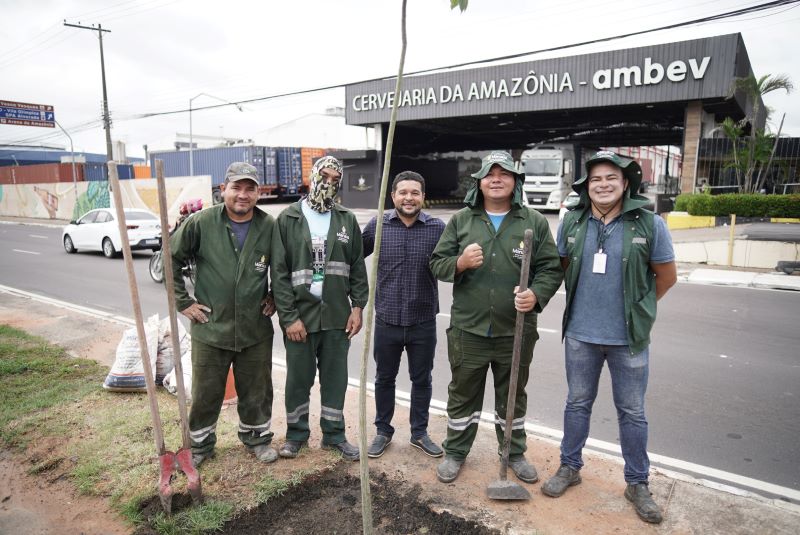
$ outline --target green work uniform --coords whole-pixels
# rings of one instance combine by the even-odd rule
[[[524,230],[533,229],[532,257],[528,285],[538,299],[534,310],[526,314],[515,405],[510,455],[519,455],[526,451],[524,424],[527,405],[526,386],[537,334],[537,316],[560,286],[563,276],[558,254],[546,219],[536,211],[520,205],[518,199],[522,188],[518,179],[516,198],[497,231],[484,210],[481,195],[468,195],[469,206],[456,213],[448,223],[430,261],[431,271],[440,280],[453,283],[453,300],[448,338],[448,354],[452,375],[448,391],[448,431],[443,446],[447,455],[462,460],[467,456],[476,435],[481,412],[487,370],[492,367],[495,395],[495,426],[498,442],[502,445],[504,431],[516,315],[513,288],[519,284]],[[456,274],[457,259],[472,242],[481,245],[484,260],[480,267]]]
[[[302,200],[287,207],[278,217],[274,238],[271,269],[273,289],[286,349],[287,373],[285,396],[288,429],[286,437],[289,441],[306,442],[309,436],[309,399],[317,368],[319,369],[321,396],[320,426],[323,433],[323,443],[331,445],[345,441],[345,426],[343,412],[347,381],[347,355],[350,344],[345,328],[353,307],[365,308],[368,297],[368,288],[360,228],[353,213],[336,203],[332,206],[329,231],[327,236],[323,283],[321,299],[310,293],[313,271],[313,255],[310,230],[300,204]],[[285,337],[285,329],[300,318],[308,334],[306,342],[294,342]]]
[[[239,439],[248,446],[271,443],[271,409],[273,393],[271,375],[273,327],[270,318],[262,314],[262,302],[268,293],[268,274],[275,221],[273,217],[258,209],[254,210],[246,238],[241,251],[223,204],[196,213],[187,219],[170,239],[177,308],[181,312],[196,302],[211,308],[207,323],[192,322],[192,403],[189,418],[190,435],[193,453],[206,453],[213,450],[216,440],[215,432],[229,369],[232,364],[238,397]],[[193,299],[187,291],[180,267],[191,258],[196,260],[197,276]]]

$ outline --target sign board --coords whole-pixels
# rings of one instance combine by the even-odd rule
[[[27,126],[47,127],[51,128],[55,128],[55,119],[53,106],[0,100],[0,124]]]

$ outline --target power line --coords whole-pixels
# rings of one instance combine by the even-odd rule
[[[570,44],[531,51],[437,67],[407,73],[403,76],[412,76],[434,72],[518,58],[528,56],[617,40],[635,36],[688,26],[712,22],[798,3],[800,0],[775,0],[770,2],[733,10],[728,12],[645,30],[601,38]],[[216,104],[195,108],[191,111],[198,111],[225,107],[230,105],[250,103],[340,88],[349,85],[374,82],[395,78],[391,75],[357,81],[271,95],[236,101],[231,104]],[[129,117],[133,119],[188,113],[189,108],[170,111],[146,113]]]

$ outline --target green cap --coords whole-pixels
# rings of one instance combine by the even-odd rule
[[[479,171],[471,175],[474,178],[481,179],[488,175],[490,170],[493,165],[498,165],[515,175],[516,178],[523,178],[524,174],[518,171],[511,155],[505,151],[494,151],[482,159],[482,165]]]
[[[258,175],[258,171],[253,165],[243,162],[233,162],[228,167],[226,171],[225,182],[233,182],[246,179],[251,180],[257,184],[259,183]]]

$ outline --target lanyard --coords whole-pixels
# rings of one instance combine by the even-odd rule
[[[598,220],[598,252],[603,254],[604,246],[605,242],[608,237],[610,237],[618,226],[621,219],[621,217],[617,217],[614,221],[606,225]]]

